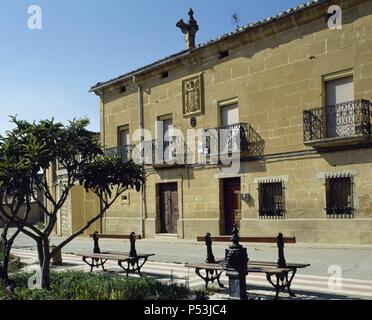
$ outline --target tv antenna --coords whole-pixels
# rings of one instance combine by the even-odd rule
[[[236,25],[236,29],[239,29],[240,21],[240,17],[239,13],[235,11],[235,13],[234,11],[231,17],[232,18],[232,22]]]

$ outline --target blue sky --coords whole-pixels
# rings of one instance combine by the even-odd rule
[[[227,32],[233,31],[236,27],[231,17],[234,12],[238,13],[242,25],[273,15],[304,2],[300,0],[165,0],[157,1],[144,0],[1,0],[0,41],[0,134],[11,128],[8,115],[17,115],[21,119],[34,120],[53,117],[59,121],[63,121],[88,115],[91,121],[90,129],[99,131],[99,98],[87,91],[94,83],[107,80],[184,49],[183,35],[175,25],[180,18],[187,19],[188,8],[192,7],[200,27],[197,37],[197,43],[203,42]],[[42,10],[42,30],[31,30],[27,28],[28,15],[27,10],[30,5],[39,5]]]

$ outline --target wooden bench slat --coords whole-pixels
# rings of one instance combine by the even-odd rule
[[[116,255],[125,255],[129,256],[129,252],[112,251],[102,251],[101,254]],[[149,254],[137,253],[137,256],[153,256],[156,254]]]
[[[254,266],[252,267],[248,266],[248,273],[263,273],[275,275],[276,274],[280,274],[284,272],[288,272],[292,270],[293,269],[287,268],[282,268],[266,266],[267,267],[263,266],[262,267],[258,266]],[[185,264],[185,267],[195,268],[196,269],[217,270],[223,270],[223,267],[219,264],[213,264],[204,263],[200,264]]]
[[[248,265],[254,265],[271,266],[276,266],[277,264],[276,262],[258,261],[250,261],[249,260]],[[304,268],[310,266],[311,266],[311,264],[299,263],[286,263],[286,266],[289,268]]]
[[[202,264],[191,264],[187,263],[186,265],[185,263],[185,267],[195,268],[200,269],[219,270],[222,270],[222,266],[219,264],[206,264],[208,263]]]
[[[99,234],[101,233],[97,234],[98,238],[105,239],[130,239],[130,235],[116,234]],[[135,238],[138,240],[142,239],[141,235],[135,235]],[[91,233],[90,238],[94,237],[93,236]]]
[[[152,256],[154,256],[154,254],[137,254],[137,257],[130,257],[129,255],[125,254],[115,254],[95,253],[88,253],[86,254],[81,254],[82,257],[96,259],[102,259],[113,260],[122,261],[135,258],[144,258]]]
[[[240,242],[253,243],[277,243],[277,238],[275,237],[240,237]],[[211,237],[212,242],[231,242],[231,236],[219,236],[215,237]],[[296,243],[296,238],[294,237],[284,237],[283,239],[285,243],[291,244]],[[202,242],[206,240],[204,236],[198,236],[197,239],[198,242]]]

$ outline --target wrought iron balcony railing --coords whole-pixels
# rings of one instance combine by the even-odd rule
[[[347,137],[364,136],[369,136],[371,133],[371,102],[366,100],[356,100],[310,110],[305,110],[303,114],[304,132],[304,140],[305,144],[327,139]]]
[[[136,145],[121,145],[117,147],[107,148],[105,150],[106,155],[111,156],[117,156],[121,157],[123,161],[135,160],[138,156],[138,153]]]
[[[105,149],[106,155],[113,156],[119,156],[125,161],[132,160],[137,163],[142,163],[146,165],[155,165],[185,164],[187,160],[187,156],[192,154],[188,149],[186,144],[181,137],[172,137],[171,141],[151,140],[143,142],[142,147],[140,143],[137,145],[124,145]]]
[[[225,154],[241,153],[239,154],[244,155],[255,157],[263,155],[265,144],[264,140],[259,135],[248,123],[239,123],[234,125],[204,130],[203,135],[204,135],[203,140],[202,152],[206,155]]]
[[[191,153],[183,139],[180,136],[170,137],[170,141],[157,140],[145,141],[143,143],[143,163],[146,165],[160,166],[167,165],[171,165],[175,164],[182,165],[187,163],[187,155]]]

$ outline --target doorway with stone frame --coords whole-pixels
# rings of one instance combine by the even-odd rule
[[[177,235],[178,233],[177,226],[179,218],[178,193],[178,187],[176,182],[172,183],[163,183],[159,184],[157,189],[158,195],[158,209],[159,213],[158,218],[158,233],[163,234],[170,234]]]
[[[235,223],[240,230],[241,214],[241,183],[240,178],[228,178],[226,179],[222,179],[221,187],[222,201],[223,202],[222,207],[223,212],[222,219],[223,224],[221,232],[224,235],[231,235]]]

